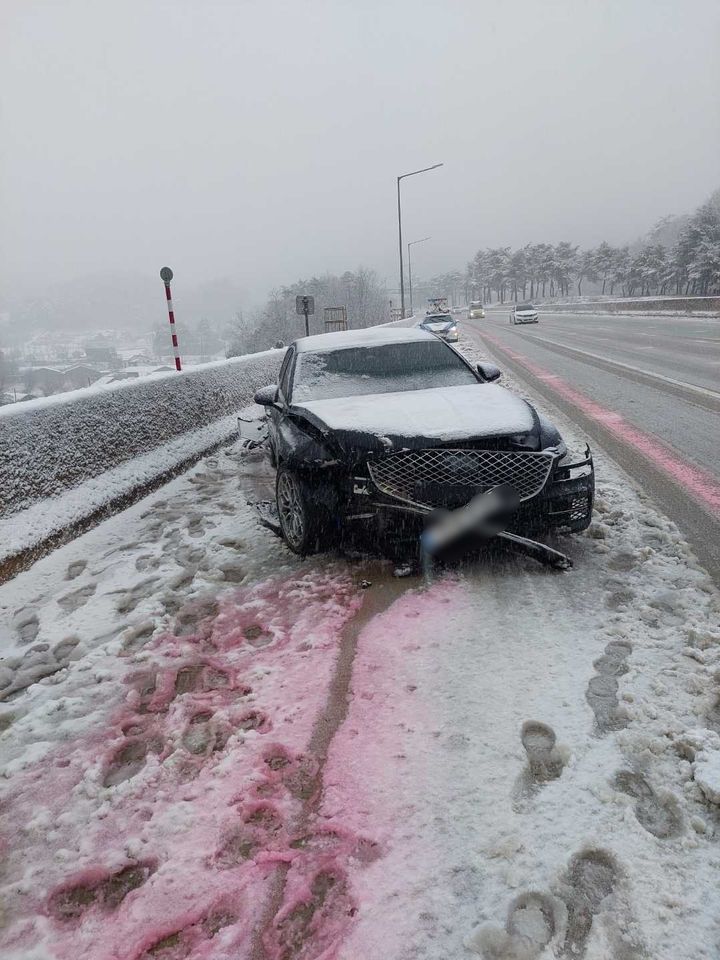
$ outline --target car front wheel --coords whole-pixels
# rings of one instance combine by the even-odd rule
[[[284,540],[292,551],[302,556],[315,552],[330,544],[330,516],[312,499],[310,486],[300,475],[282,466],[278,471],[276,483],[276,501],[279,522]]]

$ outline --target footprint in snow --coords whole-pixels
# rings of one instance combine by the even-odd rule
[[[221,870],[233,868],[253,858],[258,852],[286,848],[288,841],[282,817],[278,809],[270,802],[264,801],[250,805],[248,809],[242,813],[238,822],[228,823],[222,831],[219,846],[210,862],[213,867]]]
[[[21,609],[15,614],[14,621],[14,627],[18,635],[19,642],[24,645],[32,643],[36,640],[40,629],[39,620],[36,612],[31,609]]]
[[[514,791],[516,800],[514,807],[517,812],[523,812],[522,799],[532,796],[543,785],[560,777],[567,761],[567,751],[557,747],[555,731],[549,726],[539,721],[526,721],[521,730],[521,741],[529,762],[517,780]]]
[[[148,620],[130,628],[123,637],[122,646],[122,655],[128,656],[138,652],[152,637],[155,630],[155,622]]]
[[[65,579],[67,580],[71,580],[75,579],[82,574],[87,566],[87,560],[79,560],[70,563],[67,569]]]
[[[532,891],[520,895],[511,902],[504,927],[494,924],[485,924],[468,940],[468,946],[487,960],[535,960],[551,942],[559,930],[563,929],[566,923],[567,912],[563,902],[549,894]]]
[[[126,614],[133,612],[142,601],[150,598],[159,579],[158,577],[150,577],[136,584],[127,591],[122,591],[116,603],[116,608],[119,613]]]
[[[219,605],[217,599],[211,595],[204,595],[195,598],[177,609],[175,616],[174,636],[190,636],[202,632],[207,638],[212,631],[212,620],[218,615]],[[165,608],[169,610],[168,597],[165,601]]]
[[[596,672],[589,682],[586,694],[586,698],[595,716],[596,733],[601,734],[625,728],[630,720],[619,710],[618,693],[619,686],[617,678],[628,672],[627,660],[632,650],[631,644],[623,641],[611,641],[606,647],[603,655],[594,662]]]
[[[616,884],[618,872],[614,859],[606,851],[598,849],[590,849],[574,856],[571,861],[563,885],[565,892],[563,897],[567,910],[567,925],[563,945],[561,951],[562,956],[580,957],[584,956],[594,920],[605,900],[611,896]]]
[[[128,894],[142,886],[156,869],[156,864],[152,862],[141,862],[128,865],[111,873],[107,873],[90,882],[79,882],[66,884],[52,893],[48,904],[51,915],[56,919],[64,923],[80,920],[86,911],[94,907],[106,911],[113,910],[121,904]]]
[[[540,784],[560,778],[565,762],[556,746],[556,736],[554,730],[546,724],[536,721],[528,721],[523,724],[521,732],[521,741],[528,757],[528,775],[532,783]]]
[[[659,839],[666,839],[678,835],[682,829],[682,816],[676,799],[670,795],[660,797],[642,775],[630,770],[621,770],[614,777],[613,786],[619,791],[635,800],[634,810],[636,818],[643,828]]]
[[[188,535],[193,538],[198,538],[203,535],[207,527],[213,527],[216,525],[199,514],[191,514],[188,518],[187,529]]]
[[[230,562],[220,565],[219,569],[222,574],[225,582],[241,584],[246,577],[246,571],[243,565],[231,562]]]
[[[201,919],[191,924],[174,928],[170,927],[171,932],[165,933],[140,954],[132,954],[134,960],[184,960],[192,956],[210,956],[213,948],[209,943],[220,931],[237,923],[239,918],[235,902],[226,904],[221,901]],[[167,930],[168,923],[163,924]]]
[[[182,567],[197,566],[205,559],[205,550],[201,547],[184,544],[177,548],[174,554],[175,559]]]
[[[231,687],[231,679],[229,674],[221,668],[201,662],[187,665],[179,669],[175,677],[173,698],[188,693],[206,692]]]
[[[57,600],[59,606],[66,612],[74,612],[86,604],[91,597],[95,594],[97,587],[97,583],[89,583],[61,597]]]
[[[611,854],[603,849],[586,849],[572,858],[553,895],[533,891],[523,894],[512,901],[504,928],[492,923],[482,924],[468,940],[468,946],[487,960],[536,960],[554,940],[555,955],[577,959],[585,956],[596,918],[602,914],[605,925],[605,934],[612,943],[612,960],[636,960],[645,955],[641,947],[625,939],[627,930],[632,927],[625,905],[619,902],[616,893],[620,870]]]
[[[635,591],[628,587],[624,586],[617,586],[606,595],[605,604],[608,609],[615,611],[620,611],[627,610],[628,607],[636,597]]]
[[[224,749],[232,731],[228,729],[226,725],[213,719],[212,711],[201,711],[191,717],[182,736],[182,743],[186,750],[196,756],[208,756]]]
[[[134,777],[144,768],[148,751],[148,745],[142,738],[128,741],[114,753],[109,763],[102,783],[106,788],[116,786]]]

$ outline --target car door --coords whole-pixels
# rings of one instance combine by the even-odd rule
[[[273,450],[274,457],[277,461],[278,441],[278,433],[281,422],[286,417],[291,388],[291,379],[296,351],[294,347],[289,347],[282,363],[278,379],[278,406],[268,407],[268,424],[270,444]]]

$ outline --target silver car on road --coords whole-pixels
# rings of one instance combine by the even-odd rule
[[[515,304],[510,313],[510,322],[514,324],[523,323],[539,323],[539,316],[537,308],[531,303]]]

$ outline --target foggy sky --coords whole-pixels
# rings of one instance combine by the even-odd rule
[[[56,281],[119,271],[152,277],[168,262],[185,289],[225,276],[259,300],[273,286],[307,276],[366,265],[397,286],[396,175],[441,161],[445,167],[403,183],[405,241],[431,235],[433,240],[414,249],[414,270],[424,276],[464,265],[479,246],[565,240],[588,244],[632,241],[664,214],[691,211],[720,183],[720,5],[714,0],[326,0],[171,0],[0,0],[0,280],[5,296],[40,292]]]

